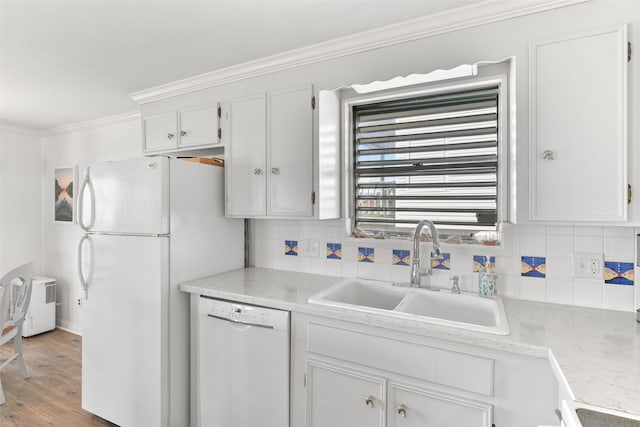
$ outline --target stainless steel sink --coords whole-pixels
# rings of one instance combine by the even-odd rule
[[[474,295],[460,295],[415,288],[396,286],[392,283],[358,279],[347,279],[309,298],[309,303],[345,308],[440,325],[501,335],[506,335],[510,333],[501,297],[484,298]]]

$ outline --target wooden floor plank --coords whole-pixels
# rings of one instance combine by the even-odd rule
[[[56,427],[63,426],[102,427],[115,425],[99,418],[81,408],[81,337],[58,329],[43,334],[23,339],[23,346],[26,362],[32,375],[25,379],[21,375],[16,362],[10,363],[0,374],[7,404],[0,406],[0,427]],[[12,345],[0,346],[0,358],[5,358],[14,353]]]

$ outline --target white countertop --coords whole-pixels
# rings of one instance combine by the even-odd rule
[[[502,336],[428,324],[361,312],[309,304],[307,298],[345,278],[257,268],[247,268],[184,283],[179,287],[182,291],[331,318],[413,333],[537,357],[555,358],[575,396],[577,402],[631,414],[640,418],[640,323],[636,322],[635,313],[596,309],[503,298],[504,305],[511,331],[510,335]]]

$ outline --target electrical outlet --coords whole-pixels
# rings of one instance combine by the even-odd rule
[[[304,255],[308,256],[309,257],[318,257],[319,255],[319,241],[317,240],[311,239],[307,239],[303,241],[304,247]]]
[[[603,277],[604,258],[602,253],[573,253],[573,278],[602,279]]]

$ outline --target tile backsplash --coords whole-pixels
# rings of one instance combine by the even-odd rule
[[[461,290],[476,292],[478,288],[478,269],[487,263],[498,275],[497,289],[499,294],[516,298],[628,311],[633,311],[636,286],[634,271],[636,233],[633,227],[548,226],[540,225],[505,225],[502,245],[498,247],[471,245],[442,244],[443,258],[433,262],[432,286],[451,288],[451,276],[459,276]],[[357,239],[347,237],[344,221],[300,221],[252,220],[252,257],[254,266],[338,276],[380,280],[408,282],[412,253],[411,240],[391,240]],[[603,273],[594,278],[574,278],[573,253],[604,254],[604,265],[599,266]],[[422,243],[421,258],[424,266],[431,250],[430,244]]]

